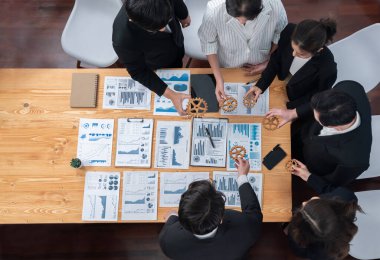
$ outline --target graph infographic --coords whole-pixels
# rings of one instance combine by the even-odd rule
[[[261,124],[259,123],[229,123],[228,126],[228,133],[227,150],[230,151],[232,147],[237,145],[242,146],[246,149],[246,159],[248,159],[250,163],[250,170],[261,171]],[[228,155],[227,166],[227,170],[236,170],[235,163],[233,159]]]
[[[192,166],[204,166],[225,167],[226,163],[226,153],[227,131],[228,119],[210,118],[194,118],[193,121],[191,163]]]
[[[118,127],[117,146],[116,153],[115,166],[149,167],[151,166],[151,160],[152,140],[153,134],[154,120],[150,119],[120,118],[118,121]]]
[[[172,90],[179,93],[186,94],[190,94],[190,70],[157,70],[157,74],[168,86]],[[168,115],[177,116],[179,115],[174,105],[171,100],[163,96],[159,97],[156,93],[154,100],[154,115]]]
[[[237,207],[241,206],[238,183],[237,182],[237,176],[238,176],[237,172],[227,172],[213,171],[213,177],[214,185],[218,191],[223,192],[226,197],[226,206]],[[261,206],[262,204],[262,192],[263,182],[261,173],[250,173],[247,175],[248,181],[256,194],[256,195]]]
[[[131,109],[146,110],[150,110],[151,100],[151,91],[146,87],[129,77],[116,77],[106,76],[104,83],[103,106],[104,109]]]
[[[181,195],[186,191],[190,183],[194,181],[201,180],[209,180],[209,172],[160,172],[160,207],[178,207],[179,205]]]
[[[111,166],[112,146],[113,135],[114,119],[87,119],[81,118],[79,124],[78,142],[77,151],[77,156],[81,161],[83,166]]]
[[[189,164],[190,138],[191,122],[179,121],[158,121],[157,124],[156,138],[155,165],[156,168],[168,168],[189,169]]]
[[[158,178],[158,171],[124,171],[123,188],[122,213],[122,220],[157,220],[157,216]]]
[[[87,221],[117,221],[118,215],[119,196],[120,184],[120,172],[86,172],[84,193],[83,200],[82,220]]]
[[[243,83],[224,83],[224,88],[226,96],[231,96],[235,98],[238,102],[237,108],[231,112],[227,112],[221,109],[221,115],[251,115],[264,116],[269,110],[269,87],[265,92],[261,94],[257,102],[253,108],[249,108],[245,107],[243,103],[243,99],[245,95],[248,91],[252,85],[252,84],[247,85]]]

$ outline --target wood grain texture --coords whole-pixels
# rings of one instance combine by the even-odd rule
[[[84,179],[86,171],[110,171],[141,170],[145,169],[118,167],[86,167],[76,170],[69,166],[70,159],[76,156],[79,118],[115,118],[112,164],[114,166],[118,118],[133,117],[154,118],[157,125],[157,120],[190,120],[183,117],[153,116],[152,111],[116,110],[102,110],[104,76],[127,76],[125,69],[90,69],[86,70],[64,69],[0,69],[0,169],[0,223],[80,223],[83,199]],[[290,175],[285,170],[285,159],[271,171],[263,167],[264,183],[263,205],[264,221],[268,222],[289,221],[291,214],[291,188]],[[84,108],[72,109],[69,105],[72,72],[94,72],[100,74],[97,108]],[[288,125],[275,131],[262,130],[262,155],[267,154],[278,142],[290,155],[290,130]],[[280,81],[275,81],[270,89],[270,107],[284,107],[286,98],[283,85]],[[240,69],[225,70],[223,72],[226,82],[245,82],[249,80]],[[243,116],[228,116],[230,122],[261,122],[263,117]],[[189,171],[208,171],[212,177],[212,170],[225,170],[224,168],[190,167]],[[158,222],[164,222],[164,217],[172,208],[159,208]],[[211,69],[192,69],[192,74],[210,73]],[[206,117],[220,117],[219,113],[209,113]],[[171,169],[151,169],[168,172],[176,171]],[[120,199],[119,212],[119,220],[121,216],[122,202]],[[154,151],[152,161],[154,163]]]

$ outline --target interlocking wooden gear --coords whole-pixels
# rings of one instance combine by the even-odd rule
[[[246,154],[246,150],[245,147],[239,145],[235,145],[237,146],[234,146],[230,149],[229,154],[231,158],[235,160],[239,158],[244,158]]]
[[[288,172],[293,172],[293,166],[296,167],[300,166],[299,165],[296,160],[292,159],[290,160],[286,163],[285,167]]]
[[[189,116],[199,118],[197,117],[201,117],[207,112],[208,108],[208,105],[206,101],[204,99],[200,98],[193,98],[191,99],[190,99],[186,107],[186,111],[188,115]]]
[[[234,111],[237,107],[237,100],[234,98],[230,96],[225,99],[224,100],[222,105],[222,109],[226,112],[230,112]]]
[[[277,129],[277,128],[279,124],[279,118],[275,116],[270,116],[272,117],[265,117],[263,120],[263,125],[265,129],[273,131],[273,130]]]
[[[253,108],[255,106],[256,102],[254,98],[256,96],[252,93],[249,94],[243,98],[243,103],[245,107],[249,108]]]

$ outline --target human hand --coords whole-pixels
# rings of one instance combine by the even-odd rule
[[[186,28],[186,27],[190,26],[191,22],[191,20],[190,16],[187,16],[185,19],[181,20],[180,21],[180,22],[182,26],[182,28]]]
[[[297,162],[298,166],[292,166],[293,172],[292,170],[292,174],[293,174],[300,177],[302,179],[307,182],[307,181],[311,174],[306,166],[306,165],[295,159],[292,160],[295,160]]]
[[[191,97],[190,95],[186,94],[179,93],[175,92],[169,88],[167,88],[164,93],[164,96],[172,101],[172,102],[176,109],[179,114],[179,115],[183,116],[187,114],[186,113],[183,108],[182,105],[184,99],[190,99]]]
[[[250,165],[248,161],[243,158],[239,158],[235,160],[235,167],[237,168],[238,172],[238,176],[243,175],[247,175],[250,169]]]
[[[290,109],[292,110],[286,109],[282,109],[272,108],[274,109],[270,109],[268,113],[266,113],[265,117],[279,116],[282,119],[279,124],[278,127],[279,128],[286,124],[286,123],[291,122],[298,117],[296,110],[297,109]]]
[[[215,94],[217,99],[219,103],[223,102],[223,101],[226,97],[226,95],[224,91],[224,81],[220,81],[222,82],[217,82],[216,85]]]
[[[172,215],[177,216],[178,216],[178,212],[175,210],[171,210],[168,212],[167,213],[164,217],[164,220],[166,221],[171,217],[169,216],[174,216]]]
[[[262,90],[256,86],[252,86],[245,95],[244,97],[246,97],[251,94],[254,96],[254,99],[256,103],[259,97],[262,93]]]
[[[259,64],[254,65],[252,64],[247,64],[249,63],[243,64],[243,65],[242,69],[248,73],[244,74],[248,76],[257,75],[263,72],[267,66],[269,60],[268,60],[264,62]]]

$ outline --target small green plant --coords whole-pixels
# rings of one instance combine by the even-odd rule
[[[82,165],[81,160],[78,158],[73,158],[70,163],[70,166],[74,168],[80,168]]]

